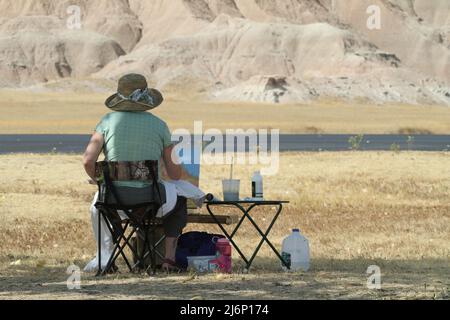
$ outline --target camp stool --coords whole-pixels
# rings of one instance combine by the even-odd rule
[[[164,236],[160,239],[156,240],[156,228],[161,224],[161,220],[156,217],[158,210],[166,200],[165,189],[158,179],[158,161],[117,162],[103,161],[96,163],[96,173],[95,173],[99,196],[95,206],[99,211],[98,236],[98,271],[96,275],[100,276],[115,271],[115,263],[119,256],[123,258],[130,272],[144,270],[149,274],[156,274],[156,255],[163,259],[163,255],[157,249],[158,245],[164,240]],[[101,264],[101,219],[104,219],[113,239],[114,246],[113,251],[104,270]],[[116,183],[122,181],[137,181],[146,182],[148,186],[140,188],[118,186]],[[139,249],[130,242],[134,235],[144,240]],[[126,247],[130,249],[133,255],[132,264],[125,252]],[[146,266],[145,260],[150,257],[150,266]]]

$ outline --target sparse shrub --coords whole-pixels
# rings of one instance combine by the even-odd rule
[[[360,150],[362,141],[363,141],[364,137],[364,135],[360,134],[359,135],[350,137],[348,141],[351,150]]]
[[[408,136],[407,139],[408,150],[412,150],[415,140],[414,136]]]
[[[400,145],[397,143],[393,143],[392,145],[391,143],[390,150],[397,153],[400,152]]]

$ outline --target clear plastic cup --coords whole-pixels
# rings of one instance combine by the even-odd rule
[[[222,180],[223,190],[224,201],[239,201],[240,184],[240,180],[232,180],[228,179],[226,180]]]

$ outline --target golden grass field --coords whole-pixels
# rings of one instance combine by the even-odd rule
[[[311,242],[312,268],[308,273],[283,273],[274,255],[264,246],[249,275],[241,273],[242,262],[234,255],[235,271],[232,275],[159,275],[151,278],[145,275],[118,274],[99,279],[90,274],[82,274],[82,290],[70,292],[66,286],[66,268],[73,263],[82,267],[96,254],[88,210],[95,188],[87,183],[81,164],[81,155],[36,155],[28,154],[0,156],[0,280],[0,299],[205,299],[209,298],[250,299],[448,299],[450,283],[450,181],[447,174],[450,163],[448,153],[405,152],[281,153],[281,165],[279,175],[265,178],[266,197],[290,200],[274,229],[271,238],[277,247],[293,227],[299,227]],[[220,179],[226,177],[228,168],[224,166],[202,166],[201,187],[208,192],[220,193]],[[369,290],[366,286],[367,276],[366,271],[369,265],[379,265],[382,273],[382,290]],[[242,180],[242,197],[250,194],[250,176],[256,168],[252,166],[237,166],[235,175]],[[238,240],[247,252],[251,250],[258,238],[250,226],[244,225]],[[263,225],[268,223],[269,215],[258,211],[254,216]],[[205,230],[205,226],[191,225],[188,229]],[[104,111],[90,109],[91,117]],[[89,120],[81,123],[87,128],[94,124]],[[50,119],[48,110],[42,118]]]
[[[450,113],[448,107],[442,106],[380,105],[375,105],[364,102],[359,103],[328,100],[319,101],[312,104],[301,104],[279,105],[255,103],[225,103],[197,102],[198,98],[180,100],[169,95],[163,105],[153,112],[167,121],[171,129],[184,128],[192,130],[194,121],[202,120],[205,129],[212,128],[223,130],[230,128],[280,129],[282,133],[316,133],[413,134],[427,133],[446,134],[450,133]],[[90,134],[100,119],[108,110],[103,104],[108,94],[90,93],[40,92],[0,89],[0,134],[50,133],[55,134],[71,133],[76,134]]]

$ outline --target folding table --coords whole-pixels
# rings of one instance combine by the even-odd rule
[[[270,241],[268,236],[283,209],[283,204],[289,203],[289,201],[281,201],[277,200],[273,201],[261,200],[251,200],[229,201],[218,201],[214,200],[205,202],[208,213],[209,213],[221,230],[231,243],[246,264],[246,272],[250,269],[252,263],[264,242],[268,244],[273,251],[284,266],[289,269],[290,267]],[[252,255],[249,259],[244,255],[235,240],[233,239],[241,226],[245,219],[248,219],[253,226],[258,232],[261,237],[261,239]],[[213,212],[213,208],[221,207],[225,207],[227,206],[235,207],[242,212],[242,216],[239,221],[230,234],[218,220],[215,213]],[[262,231],[251,215],[252,210],[259,207],[276,207],[277,211],[265,232]]]

